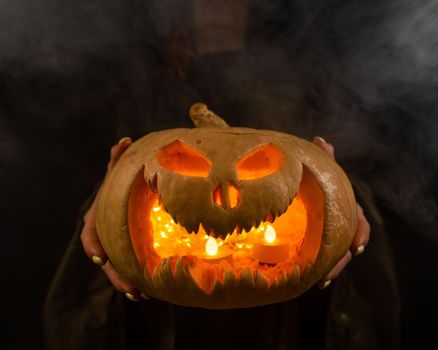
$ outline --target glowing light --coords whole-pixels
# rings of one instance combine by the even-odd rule
[[[271,243],[275,242],[276,238],[277,238],[277,234],[275,228],[271,225],[267,225],[266,228],[264,235],[264,238],[266,242]]]
[[[154,248],[155,249],[160,247],[160,244],[158,242],[154,242],[153,246]]]
[[[214,237],[209,237],[206,243],[205,248],[206,254],[210,256],[213,256],[217,255],[218,251],[218,246],[216,241]]]
[[[167,238],[167,236],[165,232],[163,231],[160,232],[162,238]]]
[[[154,206],[153,211],[156,212],[160,211],[160,207],[155,207]]]

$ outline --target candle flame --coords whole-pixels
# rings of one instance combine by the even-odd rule
[[[209,237],[206,243],[205,248],[206,254],[210,256],[215,256],[218,252],[218,245],[215,238],[213,237]]]
[[[276,240],[277,236],[275,228],[271,225],[267,225],[266,228],[264,235],[265,242],[272,243]]]

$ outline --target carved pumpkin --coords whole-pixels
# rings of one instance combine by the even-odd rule
[[[164,130],[147,135],[132,144],[119,160],[105,181],[99,194],[97,214],[97,229],[103,247],[117,271],[147,295],[181,305],[216,309],[250,307],[288,300],[298,296],[317,282],[343,257],[350,245],[356,229],[356,203],[349,181],[339,166],[315,145],[297,137],[274,131],[231,127],[201,104],[195,104],[190,111],[197,128]]]

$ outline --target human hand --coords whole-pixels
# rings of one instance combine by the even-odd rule
[[[349,249],[342,259],[334,266],[332,270],[321,279],[318,285],[321,289],[328,287],[333,279],[337,277],[351,260],[353,256],[357,256],[363,253],[368,243],[370,234],[370,225],[366,218],[360,205],[357,203],[358,220],[356,233],[352,243],[351,244]],[[334,152],[334,148],[331,144],[326,142],[322,137],[315,137],[312,142],[324,151],[333,159],[335,159]]]
[[[140,297],[140,292],[129,282],[121,277],[117,272],[107,257],[101,245],[96,228],[96,216],[97,196],[96,196],[90,208],[84,216],[84,225],[80,236],[84,250],[87,255],[95,264],[100,266],[110,281],[118,291],[124,293],[127,298],[133,301],[138,301]],[[119,143],[111,148],[111,153],[110,160],[107,166],[107,175],[112,169],[119,158],[132,143],[131,139],[128,137],[120,139]]]

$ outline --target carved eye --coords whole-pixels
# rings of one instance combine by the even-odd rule
[[[267,144],[257,148],[246,155],[237,162],[237,168],[238,178],[241,180],[252,180],[267,176],[277,171],[282,167],[284,156],[282,152],[278,148],[271,144]]]
[[[211,165],[208,159],[186,144],[178,140],[177,140],[158,150],[157,158],[158,161],[161,166],[173,172],[183,175],[190,176],[207,177],[211,167]]]

